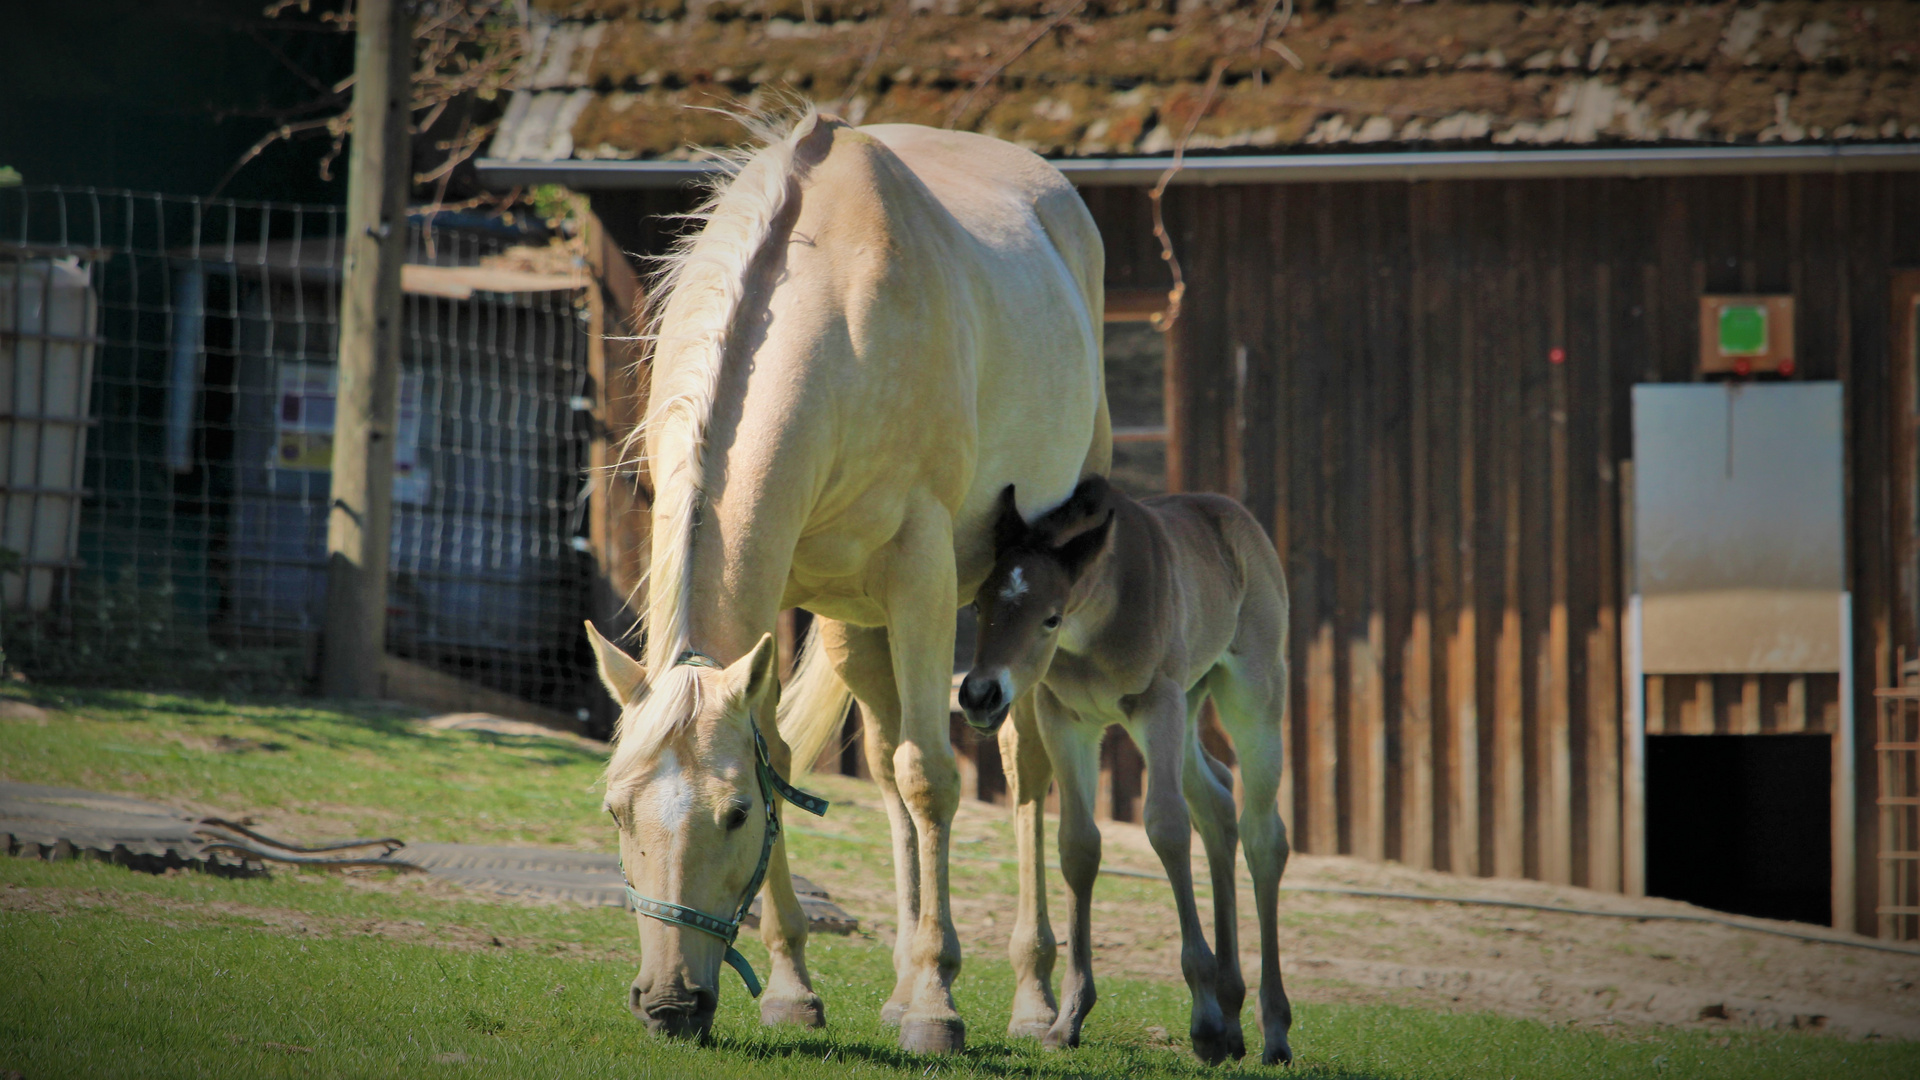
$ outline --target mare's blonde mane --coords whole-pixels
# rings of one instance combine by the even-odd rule
[[[732,174],[691,217],[705,225],[675,246],[655,278],[649,312],[654,358],[650,409],[643,425],[627,437],[622,456],[629,464],[641,458],[644,441],[652,438],[658,451],[651,462],[655,487],[653,553],[649,573],[638,588],[647,591],[645,668],[651,680],[640,701],[624,708],[615,730],[615,748],[607,767],[608,780],[615,782],[694,717],[701,707],[697,667],[675,663],[690,648],[691,562],[695,531],[705,494],[704,450],[732,333],[747,293],[751,267],[767,244],[792,192],[796,145],[813,130],[818,114],[810,107],[785,128],[764,117],[744,117],[760,146],[734,158]],[[665,318],[671,304],[676,318],[671,324]]]

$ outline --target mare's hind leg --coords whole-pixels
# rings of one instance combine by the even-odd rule
[[[1039,732],[1053,766],[1060,793],[1059,855],[1062,873],[1068,887],[1067,970],[1063,976],[1058,1017],[1042,1039],[1043,1046],[1052,1049],[1078,1046],[1082,1025],[1097,1000],[1091,964],[1090,909],[1092,892],[1101,857],[1101,836],[1093,814],[1098,781],[1099,747],[1104,725],[1075,716],[1042,687],[1032,695],[1039,710]]]
[[[1290,853],[1286,826],[1279,815],[1276,800],[1282,769],[1281,725],[1285,719],[1286,669],[1283,660],[1273,670],[1262,672],[1231,672],[1211,679],[1216,701],[1239,760],[1244,799],[1240,832],[1254,885],[1254,895],[1260,931],[1261,977],[1258,1000],[1265,1047],[1262,1060],[1268,1064],[1291,1062],[1292,1054],[1288,1038],[1292,1011],[1282,981],[1277,936],[1277,907],[1279,883]]]
[[[1213,945],[1216,962],[1215,994],[1224,1022],[1227,1054],[1236,1060],[1244,1056],[1245,1048],[1240,1016],[1247,991],[1239,963],[1236,884],[1237,832],[1231,770],[1206,752],[1199,738],[1199,714],[1207,696],[1204,682],[1186,695],[1187,722],[1182,776],[1188,809],[1206,852],[1213,895],[1214,935]]]
[[[1233,1048],[1217,997],[1219,963],[1205,940],[1194,894],[1191,869],[1191,821],[1182,779],[1190,736],[1184,693],[1163,675],[1139,696],[1127,726],[1146,759],[1147,775],[1144,816],[1145,831],[1166,872],[1173,895],[1181,936],[1181,969],[1191,995],[1190,1035],[1195,1054],[1210,1065],[1224,1060]]]
[[[1044,804],[1053,769],[1039,734],[1032,692],[1016,701],[998,737],[1013,796],[1019,882],[1018,908],[1008,950],[1017,981],[1008,1032],[1010,1036],[1042,1038],[1059,1016],[1050,981],[1057,951],[1047,912],[1044,840]]]
[[[893,950],[896,982],[880,1013],[883,1024],[898,1027],[912,997],[910,946],[920,916],[918,841],[916,829],[899,791],[894,772],[894,754],[899,742],[899,707],[885,628],[856,627],[835,621],[821,620],[817,630],[839,674],[854,694],[861,710],[863,751],[868,768],[879,789],[890,824],[896,895],[896,939]]]

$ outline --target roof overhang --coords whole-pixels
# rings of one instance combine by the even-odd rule
[[[1822,173],[1920,170],[1920,143],[1905,143],[1494,150],[1188,156],[1173,184],[1263,184],[1301,182],[1589,177],[1639,177],[1730,174]],[[583,191],[679,187],[711,176],[722,169],[716,161],[606,160],[525,161],[484,158],[475,162],[482,182],[496,189],[552,183]],[[1148,186],[1155,183],[1171,162],[1163,157],[1053,159],[1053,164],[1080,186]]]

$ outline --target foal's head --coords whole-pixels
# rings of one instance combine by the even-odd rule
[[[777,699],[776,648],[769,634],[746,656],[725,668],[699,657],[653,675],[588,624],[604,685],[622,708],[619,737],[607,770],[604,806],[618,825],[622,863],[630,886],[644,897],[728,919],[740,903],[762,853],[767,817],[758,775],[752,720],[771,733]],[[637,915],[643,962],[630,990],[629,1008],[654,1033],[705,1039],[712,1025],[725,949],[720,939],[658,919]]]
[[[994,532],[995,564],[976,594],[975,662],[959,688],[958,699],[969,725],[982,732],[993,732],[1004,719],[1013,701],[1044,677],[1051,663],[1074,585],[1106,544],[1114,515],[1113,495],[1106,479],[1097,476],[1084,480],[1064,504],[1029,525],[1016,510],[1014,486],[1004,488]]]

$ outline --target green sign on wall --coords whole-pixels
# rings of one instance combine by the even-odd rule
[[[1763,305],[1727,305],[1720,309],[1718,324],[1719,353],[1723,356],[1760,356],[1768,351],[1768,309]]]

